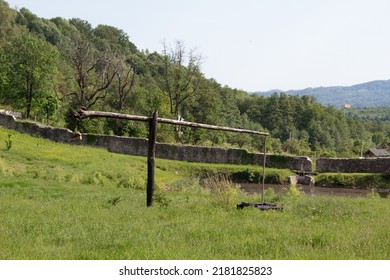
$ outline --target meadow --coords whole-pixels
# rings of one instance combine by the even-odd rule
[[[260,170],[254,166],[219,165],[156,160],[156,193],[153,207],[146,207],[145,181],[146,175],[146,158],[109,153],[102,149],[61,144],[17,133],[0,128],[0,259],[139,259],[143,260],[176,259],[390,259],[390,200],[373,195],[363,198],[319,196],[314,197],[302,195],[296,188],[287,188],[283,195],[267,190],[266,200],[284,205],[284,211],[260,211],[254,208],[236,209],[235,204],[243,201],[259,201],[259,195],[247,195],[227,179],[214,180],[212,175],[244,170]],[[266,169],[266,177],[276,173],[287,177],[290,171]],[[9,138],[12,142],[9,149]]]

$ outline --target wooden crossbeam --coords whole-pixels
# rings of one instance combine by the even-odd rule
[[[261,132],[252,130],[236,128],[227,127],[205,124],[185,121],[175,120],[164,118],[159,118],[158,116],[157,121],[158,123],[162,123],[176,125],[187,126],[191,127],[208,129],[233,132],[253,134],[257,135],[268,136],[269,134],[265,132]],[[100,117],[109,118],[123,119],[139,121],[147,122],[152,118],[145,116],[133,115],[117,113],[97,111],[91,111],[79,110],[76,116],[83,118],[96,118]]]

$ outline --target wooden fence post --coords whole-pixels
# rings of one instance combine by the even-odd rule
[[[263,146],[264,144],[263,151],[263,160],[262,177],[262,188],[261,199],[261,203],[264,204],[264,200],[265,184],[265,176],[266,158],[266,136],[263,136],[264,138]]]
[[[147,170],[147,191],[146,189],[147,197],[147,207],[153,206],[152,205],[153,201],[154,189],[155,185],[154,166],[155,160],[156,142],[157,128],[157,124],[158,112],[156,111],[154,112],[153,112],[150,119],[149,120],[149,126],[148,147]]]

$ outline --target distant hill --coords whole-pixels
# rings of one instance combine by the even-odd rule
[[[255,92],[256,95],[269,96],[276,92],[277,93],[283,92],[292,95],[307,95],[314,96],[318,102],[327,105],[332,105],[339,108],[343,104],[351,104],[352,108],[379,107],[390,106],[390,80],[379,80],[350,86],[340,86],[324,87],[308,88],[300,90],[291,90],[285,91],[277,90],[273,90],[265,92]]]

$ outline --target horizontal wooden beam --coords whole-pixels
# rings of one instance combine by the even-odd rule
[[[166,118],[157,118],[157,122],[162,123],[176,125],[187,126],[191,127],[208,129],[233,132],[253,134],[257,135],[268,136],[269,134],[265,132],[256,131],[252,130],[235,128],[218,126],[214,125],[204,124],[185,121],[168,119]],[[108,118],[125,119],[129,120],[142,121],[146,122],[150,120],[151,117],[142,116],[108,112],[96,111],[88,111],[79,109],[79,111],[75,113],[75,116],[79,118],[96,118],[101,117]]]
[[[250,130],[244,129],[235,128],[218,126],[214,125],[204,124],[191,122],[174,120],[170,119],[162,118],[158,118],[158,122],[163,123],[177,125],[193,127],[198,128],[203,128],[207,129],[225,131],[242,133],[255,134],[259,135],[268,136],[268,133]]]
[[[97,118],[101,117],[106,118],[110,118],[123,119],[141,121],[148,122],[150,119],[150,117],[136,115],[132,115],[117,113],[110,112],[94,111],[88,111],[80,109],[80,110],[75,113],[76,118]]]

